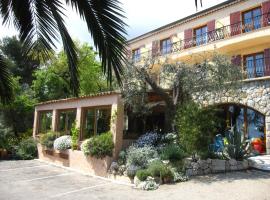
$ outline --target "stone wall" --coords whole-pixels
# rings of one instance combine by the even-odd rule
[[[196,162],[191,159],[186,159],[185,164],[186,171],[186,175],[190,176],[203,175],[214,173],[221,173],[234,171],[241,170],[245,170],[249,168],[249,162],[246,160],[241,161],[237,161],[234,159],[227,160],[211,159],[203,160],[199,160]]]
[[[244,82],[240,89],[237,89],[233,91],[228,91],[220,93],[210,93],[210,92],[202,94],[195,94],[193,97],[194,101],[204,106],[224,104],[240,104],[251,108],[265,115],[266,139],[266,146],[267,154],[270,154],[270,78],[266,76],[266,78],[254,81],[250,80]]]

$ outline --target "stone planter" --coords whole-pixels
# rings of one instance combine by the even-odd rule
[[[59,158],[68,159],[69,159],[69,150],[54,150],[55,155],[59,157]]]
[[[186,175],[189,176],[204,175],[214,173],[221,173],[234,171],[241,170],[247,170],[249,167],[249,163],[247,160],[239,161],[234,160],[236,159],[224,160],[214,159],[200,160],[196,161],[198,162],[192,161],[189,160],[191,159],[187,160],[185,167],[186,169]]]
[[[6,149],[0,149],[0,159],[4,159],[8,158],[8,153]]]

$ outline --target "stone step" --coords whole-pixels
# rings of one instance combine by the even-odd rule
[[[249,162],[249,166],[254,168],[257,169],[268,171],[270,171],[270,155],[265,155],[261,156],[257,156],[248,158]]]

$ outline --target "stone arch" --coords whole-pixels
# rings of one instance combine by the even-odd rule
[[[236,90],[216,93],[214,92],[197,93],[192,96],[193,100],[198,103],[202,106],[206,106],[222,104],[233,104],[242,105],[246,107],[250,108],[264,115],[265,117],[266,146],[267,154],[270,154],[270,81],[269,77],[264,79],[254,81],[245,81],[241,87],[241,88]]]

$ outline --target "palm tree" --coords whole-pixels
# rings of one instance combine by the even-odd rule
[[[7,66],[5,62],[5,61],[4,57],[0,54],[0,101],[5,104],[11,101],[11,100],[13,96],[12,84],[12,80]]]
[[[86,23],[89,31],[94,41],[94,45],[98,50],[102,65],[103,72],[107,74],[108,81],[112,80],[113,73],[116,77],[120,84],[125,50],[126,41],[125,36],[126,32],[125,28],[126,24],[122,20],[124,11],[120,8],[118,0],[0,0],[0,14],[2,17],[2,23],[5,25],[13,24],[19,33],[19,38],[22,42],[26,53],[28,53],[34,49],[38,50],[44,58],[48,57],[50,53],[55,47],[55,43],[61,39],[68,59],[69,69],[71,80],[71,84],[74,94],[78,95],[79,88],[77,62],[77,55],[75,46],[69,34],[63,18],[64,16],[65,6],[71,6],[80,16]],[[9,77],[8,79],[7,67],[3,61],[3,56],[0,51],[0,97],[3,101],[11,85]],[[2,71],[7,73],[2,74]]]
[[[195,4],[197,10],[198,8],[198,0],[195,0]],[[200,4],[202,8],[202,0],[200,0]]]

